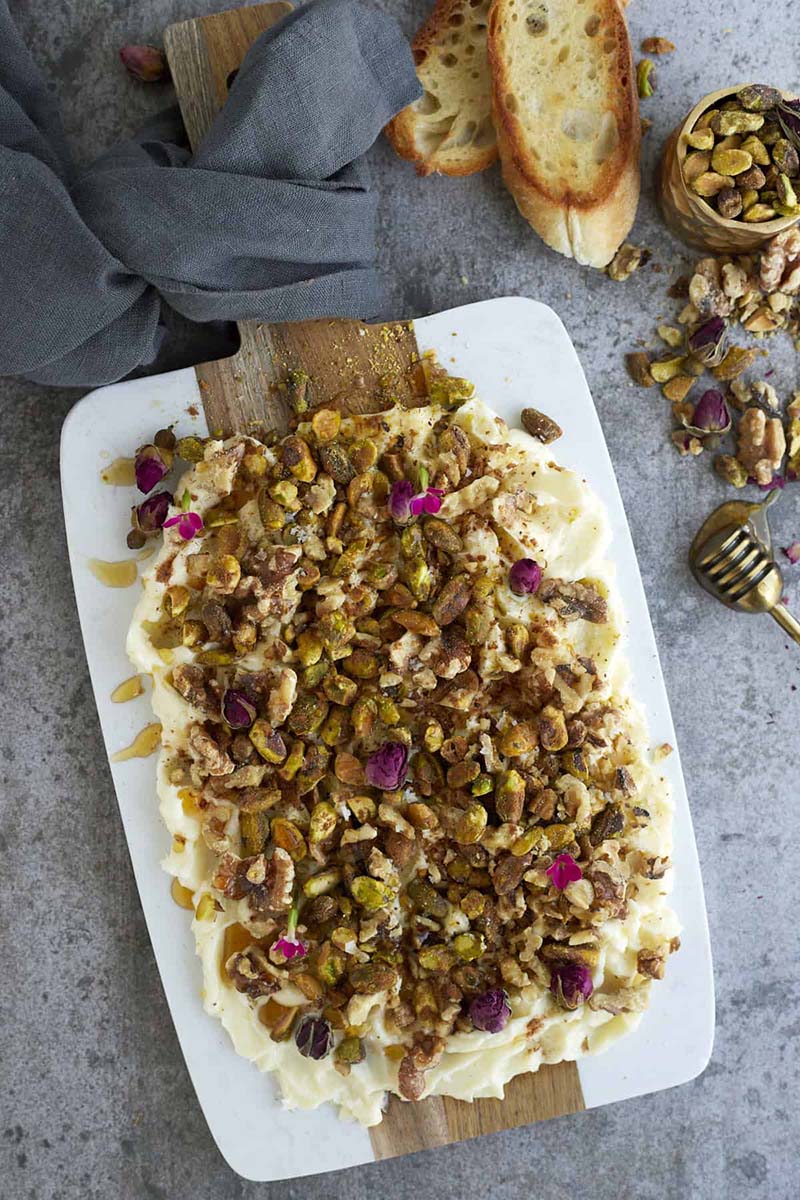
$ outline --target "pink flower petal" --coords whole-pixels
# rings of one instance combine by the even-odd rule
[[[794,565],[800,562],[800,541],[796,541],[783,549],[783,553],[792,565]]]
[[[547,869],[546,874],[551,880],[556,890],[564,890],[572,882],[576,882],[582,878],[583,873],[579,865],[569,853],[562,853],[555,860],[551,866]]]
[[[304,957],[307,951],[307,947],[302,941],[284,936],[276,940],[271,948],[282,954],[285,959],[289,960]]]

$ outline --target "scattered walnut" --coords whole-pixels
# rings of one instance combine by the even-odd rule
[[[760,485],[770,483],[774,473],[779,471],[786,448],[785,432],[779,417],[768,418],[762,409],[752,406],[745,411],[739,423],[737,449],[737,458],[739,462]]]
[[[612,260],[606,268],[607,273],[611,279],[619,282],[627,280],[637,270],[649,260],[650,252],[630,243],[624,243],[617,251]]]

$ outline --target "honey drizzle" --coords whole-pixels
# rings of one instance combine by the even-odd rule
[[[108,466],[101,471],[100,476],[102,482],[111,486],[134,486],[135,482],[134,458],[120,457],[111,462]]]
[[[193,893],[190,889],[185,887],[176,878],[172,880],[171,889],[171,895],[176,904],[185,909],[190,910],[194,910]]]
[[[123,588],[131,586],[137,579],[137,566],[135,560],[107,561],[91,558],[87,565],[94,576],[105,586],[115,588]]]
[[[111,700],[115,703],[125,703],[143,694],[144,688],[142,684],[141,677],[137,674],[127,679],[118,685],[111,693]]]
[[[111,756],[111,762],[116,763],[130,760],[134,758],[144,758],[153,754],[158,748],[160,744],[161,725],[158,721],[146,726],[136,736],[131,744]]]

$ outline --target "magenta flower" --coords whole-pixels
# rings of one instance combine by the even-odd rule
[[[561,1006],[569,1010],[575,1010],[586,1000],[590,997],[593,991],[593,984],[589,968],[584,963],[572,962],[563,962],[552,965],[551,974],[550,990]]]
[[[134,459],[134,469],[136,484],[139,490],[145,494],[151,491],[167,474],[172,464],[172,457],[169,452],[165,452],[155,445],[148,444],[139,448]]]
[[[294,939],[284,936],[273,942],[272,949],[278,951],[287,960],[304,957],[307,952],[307,947],[305,943],[298,939]]]
[[[162,528],[173,500],[172,494],[166,491],[153,494],[133,509],[134,518],[133,525],[144,533],[153,533]]]
[[[535,560],[525,558],[516,561],[512,566],[509,573],[509,584],[512,591],[517,595],[533,594],[538,590],[542,577],[542,569]]]
[[[429,472],[422,466],[419,470],[419,490],[415,492],[413,484],[408,480],[400,480],[394,483],[391,490],[388,503],[390,514],[397,524],[407,524],[411,518],[425,514],[436,514],[440,509],[444,493],[442,489],[428,487]]]
[[[796,541],[783,549],[783,553],[792,565],[796,565],[800,560],[800,542]]]
[[[245,729],[250,727],[258,714],[256,708],[243,692],[231,689],[226,689],[223,695],[222,704],[222,714],[225,720],[232,729]]]
[[[405,781],[409,762],[409,750],[403,743],[387,741],[367,759],[365,773],[368,784],[386,791],[392,791],[402,786]]]
[[[178,535],[185,541],[193,540],[191,539],[204,528],[202,518],[199,514],[192,512],[187,512],[180,514],[165,521],[162,527],[167,528],[177,526]]]
[[[286,934],[277,939],[270,949],[280,952],[286,960],[304,957],[307,952],[307,947],[305,943],[296,937],[296,933],[299,911],[297,904],[293,904],[290,910],[287,922],[287,929]]]
[[[583,873],[580,867],[571,855],[565,852],[559,855],[545,872],[557,890],[564,890],[572,882],[576,882],[582,878]]]
[[[163,51],[156,47],[148,44],[130,44],[122,47],[119,52],[119,56],[127,71],[133,76],[144,82],[156,82],[168,77],[168,68]]]
[[[412,516],[418,516],[424,513],[429,514],[435,514],[441,509],[442,499],[444,493],[443,489],[432,488],[428,487],[425,491],[414,496],[410,502],[410,511]]]
[[[469,1015],[475,1028],[485,1032],[498,1033],[504,1029],[511,1015],[511,1008],[508,995],[504,989],[499,988],[490,990],[475,997],[469,1007]]]

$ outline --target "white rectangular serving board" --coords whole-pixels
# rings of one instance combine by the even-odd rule
[[[110,765],[140,896],[169,1007],[195,1090],[215,1141],[232,1168],[248,1180],[271,1181],[339,1169],[375,1159],[367,1130],[340,1120],[330,1105],[312,1112],[284,1110],[270,1079],[235,1054],[222,1025],[202,1011],[201,975],[187,913],[170,898],[170,878],[159,865],[171,842],[157,811],[154,757]],[[559,318],[546,305],[517,296],[475,303],[413,322],[421,350],[433,349],[446,368],[475,382],[478,395],[513,426],[523,406],[541,406],[565,431],[554,452],[559,462],[586,478],[608,511],[613,537],[611,550],[628,624],[627,650],[635,694],[647,711],[652,746],[676,739],[634,548],[602,430],[577,355]],[[69,554],[86,653],[108,755],[128,745],[151,718],[149,694],[122,705],[110,702],[112,689],[133,673],[124,649],[127,628],[140,588],[110,589],[100,584],[87,568],[88,558],[117,560],[131,556],[124,546],[134,489],[106,486],[99,476],[113,458],[129,456],[159,428],[176,421],[179,434],[207,434],[200,391],[192,368],[164,375],[112,385],[90,393],[75,405],[64,424],[61,445],[61,478]],[[704,1070],[711,1053],[714,1025],[713,976],[703,889],[686,791],[677,750],[662,764],[674,796],[674,905],[683,928],[681,951],[671,959],[665,980],[652,989],[652,1003],[637,1031],[598,1056],[579,1059],[579,1074],[587,1108],[686,1083]]]

